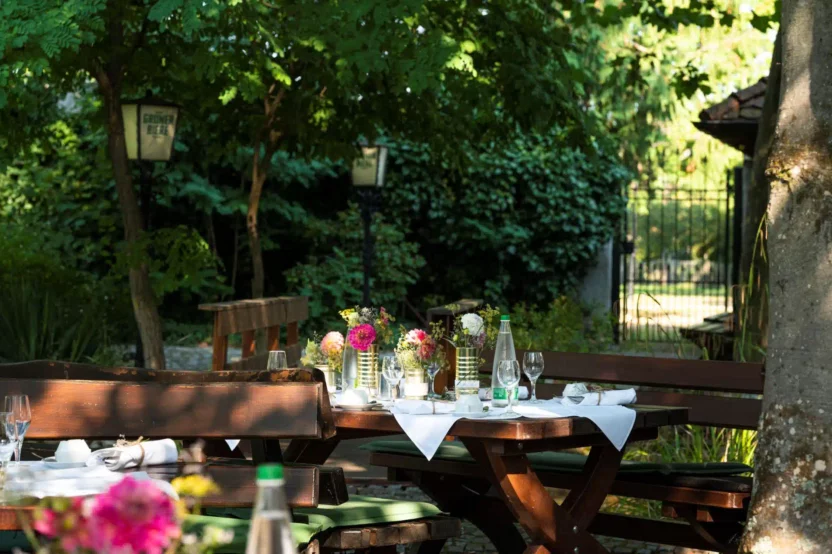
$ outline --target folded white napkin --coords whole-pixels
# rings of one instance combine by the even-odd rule
[[[492,388],[480,388],[478,395],[480,399],[484,401],[488,401],[492,400]],[[529,398],[529,391],[528,387],[524,386],[519,386],[519,400],[525,400]]]
[[[158,465],[175,463],[178,458],[178,452],[175,442],[170,439],[144,442],[138,445],[126,447],[116,447],[104,449],[93,452],[87,462],[87,466],[105,465],[108,470],[114,471],[136,467],[140,465]]]
[[[609,406],[634,404],[637,398],[635,389],[631,388],[630,389],[602,391],[598,392],[589,392],[578,395],[566,395],[564,392],[563,404],[571,405],[590,406]],[[581,397],[580,402],[575,402],[572,398]]]

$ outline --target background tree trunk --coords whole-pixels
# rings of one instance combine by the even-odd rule
[[[769,272],[767,255],[767,226],[764,221],[768,207],[770,191],[766,170],[771,152],[774,138],[780,99],[782,55],[781,36],[778,32],[768,79],[763,111],[760,118],[757,138],[755,144],[751,188],[748,192],[747,212],[743,222],[743,238],[741,268],[742,311],[740,317],[741,334],[740,347],[740,359],[746,361],[762,361],[765,357],[768,334],[768,306]]]
[[[781,102],[768,170],[771,193],[768,213],[770,268],[770,328],[763,413],[755,466],[755,483],[748,524],[739,552],[747,554],[827,554],[832,551],[832,451],[832,358],[827,346],[832,335],[832,216],[832,66],[832,3],[827,0],[784,0],[782,6],[782,77]]]
[[[140,212],[131,177],[125,144],[121,106],[118,90],[109,85],[102,85],[107,115],[108,146],[122,217],[126,240],[131,251],[140,244],[143,232]],[[141,339],[144,358],[144,367],[160,370],[165,369],[165,360],[161,320],[158,310],[155,296],[151,285],[147,262],[132,263],[129,272],[130,289],[134,313]]]
[[[261,241],[258,226],[258,217],[259,203],[266,177],[266,170],[262,165],[259,158],[259,143],[254,158],[252,174],[252,185],[249,198],[246,222],[253,268],[252,289],[252,298],[262,298],[264,294],[265,280]]]

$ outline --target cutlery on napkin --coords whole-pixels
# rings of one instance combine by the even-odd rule
[[[581,394],[568,394],[565,388],[562,402],[565,405],[598,406],[604,406],[625,405],[634,404],[637,399],[635,388],[620,390],[612,390],[592,392],[588,392]]]
[[[119,446],[104,449],[93,452],[87,461],[87,466],[103,465],[113,471],[132,468],[145,465],[158,465],[175,463],[178,459],[178,452],[175,442],[169,438],[164,440],[150,441],[128,446]]]

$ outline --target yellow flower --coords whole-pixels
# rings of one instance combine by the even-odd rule
[[[181,496],[196,498],[202,498],[214,494],[218,494],[220,490],[216,483],[208,477],[200,475],[187,475],[189,476],[178,477],[173,480],[171,484],[176,492]]]

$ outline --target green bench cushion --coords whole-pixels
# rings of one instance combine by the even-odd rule
[[[213,551],[217,554],[244,554],[250,523],[250,519],[241,519],[233,517],[224,517],[205,515],[188,515],[183,523],[183,532],[188,533],[195,533],[202,537],[205,527],[215,527],[220,529],[234,531],[234,536],[232,542]],[[300,547],[309,543],[313,537],[327,528],[328,521],[324,518],[314,518],[312,522],[302,523],[291,523],[292,532],[296,545]]]
[[[403,501],[355,495],[350,495],[350,500],[338,506],[328,505],[320,505],[314,508],[305,508],[297,509],[293,512],[297,518],[304,516],[310,517],[317,516],[322,516],[332,521],[332,527],[349,527],[402,522],[436,516],[442,512],[437,507],[425,502]]]
[[[629,474],[651,474],[689,476],[729,476],[752,472],[753,468],[741,463],[728,462],[722,463],[656,463],[623,461],[619,472]],[[535,470],[568,473],[580,473],[583,469],[586,459],[584,455],[568,452],[539,452],[527,454],[531,464]],[[361,446],[361,448],[373,452],[400,454],[424,457],[415,445],[407,440],[379,440]],[[462,443],[455,441],[445,441],[440,447],[433,459],[473,463],[473,458]]]
[[[305,545],[317,534],[330,529],[404,522],[438,515],[442,512],[433,505],[422,502],[389,500],[380,498],[351,495],[350,500],[338,506],[328,505],[293,510],[292,531],[297,545]],[[244,554],[251,513],[251,508],[208,508],[205,516],[188,516],[184,526],[185,532],[194,532],[201,533],[205,526],[210,525],[235,531],[234,542],[218,550],[216,554]]]

